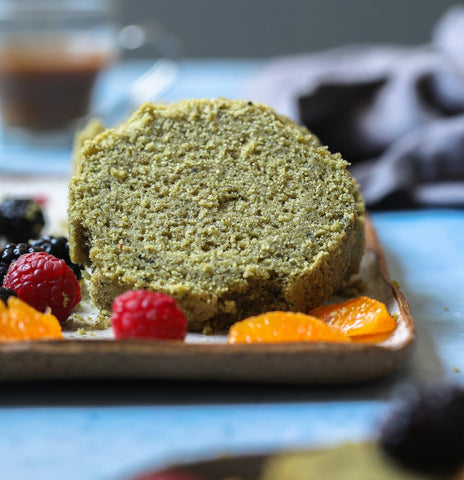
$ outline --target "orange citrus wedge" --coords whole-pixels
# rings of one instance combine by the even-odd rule
[[[348,300],[344,302],[330,305],[323,305],[311,310],[309,314],[322,320],[331,327],[338,329],[353,339],[357,341],[377,342],[385,340],[396,328],[396,321],[389,313],[383,303],[375,299],[366,296],[362,296],[357,298]]]
[[[301,342],[351,342],[350,338],[342,332],[329,326],[324,322],[312,316],[300,313],[277,311],[272,311],[248,318],[236,323],[230,328],[228,338],[228,343],[233,344],[270,343]]]
[[[54,315],[47,313],[41,313],[18,298],[10,297],[7,306],[0,300],[0,342],[45,339],[60,339],[63,337],[60,324]]]

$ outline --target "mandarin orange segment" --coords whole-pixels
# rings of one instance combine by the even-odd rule
[[[312,316],[301,313],[274,311],[261,314],[257,316],[251,317],[236,323],[230,328],[228,338],[228,343],[233,344],[303,342],[351,342],[350,338],[342,332],[336,329],[330,327],[324,322]]]
[[[351,337],[372,336],[377,336],[380,334],[388,334],[394,331],[396,327],[396,321],[389,313],[383,303],[375,299],[366,296],[362,296],[357,298],[348,300],[344,302],[330,305],[324,305],[317,307],[308,313],[328,323],[326,324],[340,330]],[[366,341],[379,341],[374,338]]]
[[[381,343],[388,339],[391,335],[391,331],[387,333],[375,334],[371,335],[351,336],[352,341],[358,343]]]
[[[51,314],[39,312],[18,298],[10,297],[8,300],[8,307],[0,300],[0,341],[6,342],[11,341],[15,341],[45,339],[59,339],[63,338],[61,327],[56,317]]]

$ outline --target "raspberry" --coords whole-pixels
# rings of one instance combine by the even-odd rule
[[[72,262],[70,258],[69,247],[69,243],[67,238],[62,236],[60,237],[54,237],[48,235],[29,242],[30,247],[39,250],[44,251],[58,258],[65,260],[66,264],[72,269],[78,280],[82,278],[81,271],[83,267]]]
[[[16,261],[11,264],[4,281],[4,287],[14,290],[19,298],[42,313],[49,308],[60,322],[64,322],[80,301],[81,297],[80,286],[73,272],[66,264],[64,260],[55,257],[45,252],[36,252],[23,255]]]
[[[183,340],[187,333],[187,321],[184,313],[179,309],[175,300],[171,297],[162,293],[143,290],[136,290],[126,292],[118,296],[114,301],[112,307],[112,325],[116,338],[142,338],[165,339],[174,339]]]
[[[8,243],[4,248],[0,248],[0,284],[2,283],[11,263],[16,260],[22,255],[38,251],[42,251],[42,249],[38,247],[29,245],[25,243]]]

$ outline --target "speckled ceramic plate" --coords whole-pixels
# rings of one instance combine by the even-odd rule
[[[390,282],[384,256],[372,225],[369,219],[366,226],[366,248],[359,277],[368,285],[367,295],[377,298],[386,304],[389,311],[397,317],[398,327],[390,339],[378,344],[295,343],[290,344],[246,345],[226,345],[226,336],[205,336],[198,334],[189,334],[185,343],[161,342],[146,340],[114,340],[110,330],[98,331],[80,335],[75,332],[65,332],[65,340],[9,343],[0,344],[0,380],[27,380],[71,378],[149,378],[153,379],[270,382],[318,384],[344,384],[365,381],[380,377],[394,370],[409,354],[415,340],[415,326],[406,300],[396,284]]]

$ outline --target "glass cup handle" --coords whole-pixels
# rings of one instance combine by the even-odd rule
[[[118,36],[118,42],[122,51],[133,51],[147,46],[158,52],[159,57],[150,68],[130,84],[124,95],[112,104],[110,108],[98,115],[106,122],[109,121],[114,122],[115,118],[124,114],[146,101],[153,101],[158,98],[169,88],[173,85],[178,77],[180,69],[178,58],[182,49],[181,43],[178,37],[162,25],[152,22],[141,24],[128,25],[120,29]]]

